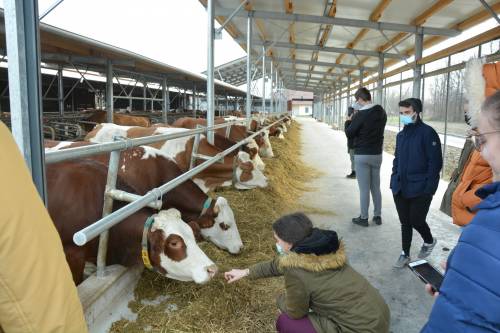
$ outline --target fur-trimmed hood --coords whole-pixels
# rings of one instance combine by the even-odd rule
[[[347,257],[346,257],[344,244],[341,240],[339,248],[336,252],[322,255],[308,254],[300,254],[292,252],[279,258],[279,266],[281,269],[294,268],[300,268],[308,271],[315,272],[341,268],[347,264]]]

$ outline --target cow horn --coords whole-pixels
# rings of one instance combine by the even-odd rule
[[[218,214],[220,210],[218,205],[216,204],[215,203],[213,210],[216,215]]]

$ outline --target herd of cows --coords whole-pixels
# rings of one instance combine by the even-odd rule
[[[291,121],[291,117],[284,117],[281,122],[271,127],[225,157],[221,163],[215,163],[189,180],[179,185],[162,197],[162,211],[157,211],[148,207],[141,209],[110,229],[106,264],[118,264],[126,266],[144,265],[169,278],[200,283],[208,282],[216,273],[217,267],[197,245],[198,241],[206,240],[233,254],[239,253],[243,247],[232,209],[224,197],[212,198],[206,193],[218,187],[233,186],[238,189],[249,189],[267,186],[267,180],[263,172],[265,165],[261,157],[270,158],[274,156],[269,136],[282,137]],[[83,282],[85,262],[96,263],[98,238],[81,247],[73,243],[73,234],[102,218],[109,159],[109,153],[84,158],[47,165],[48,209],[61,238],[65,253],[75,284]],[[150,145],[131,148],[121,151],[116,188],[127,192],[143,195],[189,170],[195,136],[188,136],[170,140],[164,140]],[[115,123],[99,123],[80,142],[45,140],[45,152],[115,141],[116,137],[133,138],[186,131],[199,125],[206,126],[206,119],[184,118],[178,119],[171,125],[146,123],[143,117],[127,116],[114,119]],[[276,118],[253,117],[250,129],[242,125],[232,125],[229,132],[224,127],[215,132],[213,146],[202,134],[197,151],[201,155],[214,156],[277,120]],[[113,211],[123,207],[127,203],[114,200]],[[214,123],[219,124],[228,120],[223,118],[216,118]],[[148,257],[143,260],[143,247]],[[197,160],[196,164],[201,164],[204,160]]]

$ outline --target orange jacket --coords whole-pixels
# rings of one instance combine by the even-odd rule
[[[500,62],[495,62],[497,63],[485,64],[483,66],[483,76],[485,80],[485,98],[491,95],[500,89]]]
[[[452,198],[452,211],[453,223],[463,227],[471,221],[475,214],[470,210],[482,200],[475,195],[476,190],[484,185],[492,182],[492,172],[490,167],[487,162],[483,159],[478,151],[474,150],[470,155],[463,172],[462,178],[454,192]]]

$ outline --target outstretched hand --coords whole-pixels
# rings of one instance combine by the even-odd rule
[[[229,271],[224,273],[224,277],[228,283],[231,283],[236,281],[248,275],[249,273],[249,269],[233,269]]]

